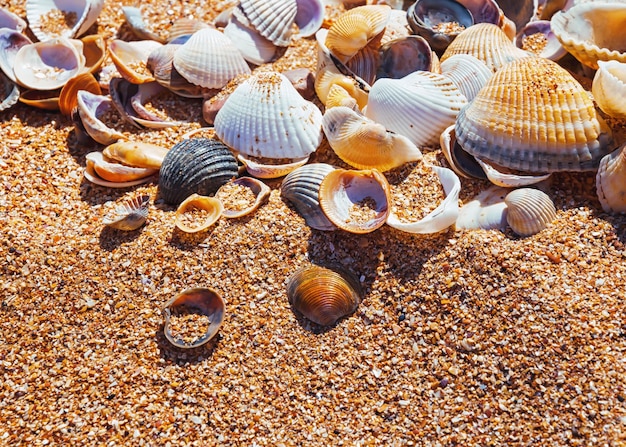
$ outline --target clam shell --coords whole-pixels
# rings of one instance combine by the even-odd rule
[[[592,88],[593,97],[600,109],[608,115],[617,118],[626,119],[626,63],[614,60],[612,61],[598,61],[598,68],[593,79]]]
[[[215,133],[225,144],[244,155],[272,159],[302,159],[307,157],[317,149],[323,138],[321,127],[322,115],[317,106],[303,98],[284,75],[276,72],[261,72],[253,75],[238,86],[228,98],[216,116],[214,123]]]
[[[49,90],[39,90],[27,89],[21,91],[19,99],[20,102],[25,104],[42,110],[53,111],[59,111],[59,98],[61,89]]]
[[[129,199],[125,200],[103,218],[103,224],[113,228],[125,231],[132,231],[137,229],[145,223],[149,212],[150,196],[146,195],[136,195]]]
[[[102,91],[99,83],[92,73],[88,72],[84,72],[75,76],[66,82],[66,83],[61,90],[58,101],[59,110],[66,116],[71,116],[73,109],[77,107],[78,101],[77,96],[79,91],[82,90],[87,91],[96,95],[101,95]]]
[[[254,28],[248,23],[246,17],[238,18],[238,14],[233,14],[224,30],[224,35],[230,39],[239,50],[246,61],[256,65],[260,65],[272,61],[277,53],[277,49],[274,43],[264,37]]]
[[[157,33],[150,29],[144,20],[141,12],[141,8],[127,5],[121,8],[126,21],[130,27],[134,35],[141,40],[153,40],[164,44],[166,40]]]
[[[314,35],[319,30],[323,23],[325,14],[325,3],[321,0],[296,0],[297,6],[297,12],[294,20],[298,27],[300,37],[309,37]]]
[[[289,303],[298,312],[311,321],[322,326],[332,326],[340,319],[349,315],[355,311],[362,299],[362,293],[360,284],[354,275],[342,268],[335,267],[333,268],[313,265],[298,269],[289,279],[286,286]]]
[[[157,129],[175,127],[184,124],[183,122],[171,119],[167,114],[167,110],[155,111],[147,107],[146,104],[163,95],[172,96],[171,92],[157,82],[151,82],[138,85],[137,93],[130,98],[130,104],[136,115],[131,117],[134,121],[147,128]],[[152,101],[153,107],[155,103]]]
[[[99,71],[108,53],[107,50],[106,43],[103,36],[99,34],[94,34],[83,37],[79,40],[83,43],[83,54],[85,58],[85,70],[91,73],[95,73]]]
[[[598,68],[597,60],[617,60],[621,62],[626,62],[626,40],[623,29],[626,22],[626,3],[620,2],[613,2],[596,1],[576,4],[567,10],[558,12],[552,16],[551,21],[552,32],[556,35],[564,48],[583,64],[594,69]]]
[[[380,123],[390,130],[396,132],[409,138],[413,143],[419,147],[438,143],[441,132],[447,127],[454,123],[461,108],[467,104],[467,100],[452,80],[442,74],[420,71],[410,74],[400,79],[380,79],[373,85],[369,95],[369,100],[365,113],[368,118]]]
[[[551,175],[551,173],[534,175],[517,172],[508,172],[510,171],[499,166],[495,166],[478,158],[477,161],[491,183],[498,186],[512,188],[532,185],[548,179]]]
[[[298,6],[296,0],[240,0],[239,6],[251,24],[259,33],[259,34],[278,46],[289,46],[292,31],[292,25],[294,24]]]
[[[348,107],[339,106],[327,109],[323,117],[323,130],[333,151],[345,162],[358,169],[377,169],[381,171],[392,169],[410,161],[421,160],[422,152],[405,136],[388,131],[384,126],[362,115]]]
[[[522,49],[533,53],[538,56],[547,58],[555,61],[564,56],[567,52],[551,29],[551,23],[547,20],[537,20],[531,22],[524,26],[517,36],[515,42],[518,47]]]
[[[532,188],[521,188],[511,191],[505,198],[505,202],[508,210],[507,215],[507,222],[513,231],[518,235],[523,237],[535,234],[543,230],[556,219],[556,210],[554,204],[551,199],[547,194],[540,190]]]
[[[433,53],[427,41],[420,36],[412,35],[389,41],[380,47],[380,63],[377,69],[377,78],[392,78],[397,79],[402,78],[416,71],[430,71],[433,67]]]
[[[163,313],[165,322],[164,327],[164,333],[169,342],[179,348],[195,348],[204,345],[216,335],[222,325],[225,315],[225,304],[220,294],[211,288],[191,288],[185,290],[167,302],[163,309]],[[206,331],[198,337],[190,336],[186,337],[184,332],[180,334],[172,327],[173,323],[172,320],[177,317],[184,318],[185,315],[199,315],[207,317],[209,323]]]
[[[106,160],[101,152],[91,152],[86,155],[86,168],[84,172],[84,177],[92,183],[102,186],[114,188],[123,188],[137,185],[148,182],[158,170],[149,168],[140,168],[127,166],[117,163],[113,163]]]
[[[236,159],[227,146],[217,140],[202,138],[191,138],[178,143],[169,150],[162,162],[159,179],[159,195],[169,204],[177,205],[190,195],[194,193],[206,196],[215,193],[220,187],[238,174],[238,167]]]
[[[160,169],[163,161],[169,150],[166,148],[154,144],[137,141],[120,141],[107,146],[102,153],[107,157],[129,166],[140,167],[145,168]]]
[[[269,179],[283,177],[299,167],[307,163],[309,158],[308,156],[303,158],[292,160],[291,159],[285,163],[280,162],[276,164],[268,163],[275,160],[265,158],[257,159],[242,154],[238,154],[237,159],[244,164],[247,172],[251,175],[258,178]]]
[[[173,60],[175,52],[179,49],[182,43],[168,43],[152,51],[149,56],[147,62],[147,66],[153,75],[154,79],[161,85],[180,96],[192,98],[201,98],[208,89],[202,87],[191,83],[180,74],[173,65]]]
[[[5,75],[15,83],[17,83],[13,69],[15,65],[15,57],[18,51],[24,46],[32,44],[32,41],[22,33],[8,28],[0,28],[0,68]]]
[[[327,174],[321,182],[319,190],[319,200],[321,209],[329,220],[340,229],[353,233],[360,234],[372,232],[384,225],[390,212],[390,186],[385,176],[376,170],[353,170],[335,169]]]
[[[440,137],[440,146],[447,162],[455,173],[460,176],[466,178],[472,178],[487,179],[486,175],[481,166],[478,162],[475,157],[466,152],[458,143],[456,139],[455,126],[454,124],[444,130]]]
[[[84,34],[96,21],[104,5],[104,0],[26,0],[26,16],[31,30],[38,40],[43,42],[58,37],[74,38]]]
[[[106,145],[112,144],[118,140],[127,138],[122,133],[108,126],[99,118],[109,112],[113,106],[113,102],[109,97],[95,94],[85,90],[79,90],[76,95],[78,112],[85,131],[97,142]]]
[[[0,10],[0,28],[5,28],[16,31],[21,33],[27,26],[26,21],[14,13],[7,8],[3,7]]]
[[[173,64],[176,69],[187,81],[205,88],[214,89],[219,89],[223,87],[232,79],[239,75],[250,73],[250,69],[242,55],[230,39],[221,32],[212,28],[206,28],[197,31],[174,53]]]
[[[127,42],[119,39],[114,39],[109,45],[109,53],[113,62],[121,76],[128,81],[134,84],[138,84],[155,81],[147,66],[148,58],[152,51],[162,46],[161,43],[151,40],[147,40]]]
[[[471,101],[492,76],[493,72],[480,60],[473,56],[465,54],[457,54],[448,58],[440,64],[441,74],[451,80],[458,88],[462,94],[466,97],[467,101]]]
[[[463,230],[482,229],[487,230],[494,229],[505,230],[507,226],[507,206],[504,200],[507,195],[511,190],[507,188],[500,187],[495,185],[480,193],[473,199],[461,207],[455,225],[456,230]]]
[[[601,161],[596,177],[596,189],[597,195],[602,207],[605,212],[626,213],[626,144],[623,144],[620,148],[605,156]]]
[[[325,231],[331,231],[337,228],[326,216],[320,207],[319,198],[319,191],[320,185],[325,176],[336,168],[332,166],[324,163],[312,163],[298,168],[290,173],[283,179],[280,190],[281,196],[292,204],[300,215],[305,219],[307,225],[313,229]]]
[[[586,91],[568,72],[553,61],[543,58],[525,58],[510,63],[501,68],[488,82],[469,105],[458,114],[455,128],[457,140],[464,150],[478,158],[512,169],[533,172],[575,171],[595,169],[603,156],[608,152],[612,133],[596,114],[593,103]]]
[[[224,208],[222,202],[216,198],[199,195],[194,193],[189,196],[178,206],[175,217],[175,224],[177,228],[186,233],[196,233],[205,230],[214,224],[220,218]]]
[[[215,197],[223,203],[224,207],[222,215],[227,218],[238,218],[248,215],[253,212],[269,199],[272,190],[264,182],[252,177],[240,177],[229,182],[221,186],[216,192]],[[248,194],[239,192],[241,188],[249,193]]]
[[[0,71],[0,112],[5,110],[11,107],[18,102],[20,96],[20,92],[18,86],[3,73]]]

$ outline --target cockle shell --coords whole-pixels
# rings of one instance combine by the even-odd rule
[[[32,45],[32,41],[25,35],[18,31],[7,28],[0,28],[0,68],[8,78],[12,80],[15,84],[16,80],[14,71],[15,61],[15,57],[17,53],[23,46]]]
[[[473,56],[465,54],[457,54],[448,58],[440,64],[441,74],[450,79],[458,88],[462,94],[466,97],[467,101],[471,101],[492,76],[493,72],[480,60]]]
[[[18,86],[2,72],[0,72],[0,112],[5,110],[11,107],[18,102],[19,97],[20,93]]]
[[[351,96],[347,90],[338,84],[333,84],[330,88],[327,95],[326,100],[326,109],[329,109],[333,107],[342,106],[348,107],[358,112],[359,108],[356,100]]]
[[[423,71],[418,71],[399,79],[380,79],[373,85],[369,95],[369,100],[365,113],[367,117],[383,125],[390,130],[407,137],[418,147],[426,146],[438,142],[441,132],[454,122],[461,108],[467,104],[467,100],[453,81],[444,75]]]
[[[194,34],[198,30],[211,27],[213,28],[216,27],[212,24],[206,23],[200,20],[192,18],[187,18],[183,17],[175,20],[170,29],[167,41],[171,43],[178,40],[183,37],[189,37]]]
[[[102,186],[116,188],[121,188],[133,186],[147,182],[159,170],[150,168],[142,168],[127,166],[122,164],[109,161],[105,158],[102,152],[97,151],[86,154],[86,168],[84,172],[85,178],[95,184]]]
[[[178,207],[175,216],[175,224],[177,228],[187,233],[196,233],[205,230],[214,224],[221,216],[224,208],[222,203],[218,198],[204,196],[194,193],[185,199]],[[200,216],[193,215],[197,210],[200,211]],[[193,216],[188,219],[187,216]]]
[[[74,38],[83,34],[95,23],[104,6],[104,0],[26,0],[26,16],[31,30],[38,40],[43,42],[58,37]]]
[[[626,63],[615,60],[609,61],[597,61],[598,68],[593,79],[592,88],[592,94],[599,108],[608,115],[617,118],[626,119]]]
[[[272,190],[263,182],[257,178],[249,177],[239,177],[221,186],[215,194],[215,198],[221,200],[224,206],[222,215],[227,218],[238,218],[248,215],[253,212],[269,199]],[[244,188],[250,192],[254,199],[250,201],[246,198],[231,197],[229,190],[233,185],[237,188]]]
[[[182,43],[177,43],[171,42],[153,50],[150,54],[147,61],[147,66],[156,81],[163,86],[180,96],[192,98],[201,98],[205,92],[210,90],[191,83],[180,74],[173,65],[174,53],[181,47]]]
[[[243,12],[251,24],[259,33],[259,34],[278,46],[288,46],[292,32],[292,26],[294,23],[297,12],[297,4],[296,0],[240,0],[239,7]]]
[[[125,231],[132,231],[137,229],[145,223],[149,212],[150,196],[146,195],[137,195],[124,201],[103,218],[103,224],[109,227]]]
[[[362,292],[360,284],[356,277],[351,273],[342,268],[311,265],[297,270],[289,279],[287,283],[287,296],[290,304],[295,310],[311,321],[322,326],[332,326],[340,319],[349,315],[355,311],[362,299]]]
[[[111,99],[107,96],[98,95],[85,90],[79,90],[77,94],[77,106],[80,118],[84,128],[91,138],[97,142],[106,145],[111,144],[121,139],[126,139],[125,135],[118,131],[109,127],[99,118],[106,114],[114,107]]]
[[[540,190],[532,188],[520,188],[512,191],[505,197],[505,202],[507,206],[507,222],[513,231],[518,235],[524,237],[533,235],[543,230],[556,219],[556,210],[554,204],[551,199],[547,194]]]
[[[281,196],[292,204],[300,215],[305,219],[307,225],[313,229],[325,231],[332,231],[338,228],[326,217],[320,206],[319,199],[319,192],[320,184],[327,174],[336,169],[332,166],[324,163],[311,163],[298,168],[287,175],[283,180],[281,186]]]
[[[127,42],[119,39],[114,39],[109,45],[109,53],[118,71],[122,77],[132,83],[137,84],[148,82],[152,82],[155,80],[147,67],[148,58],[152,51],[162,46],[159,42],[151,40],[147,40]]]
[[[277,48],[275,44],[261,35],[255,28],[251,26],[246,17],[241,14],[233,14],[224,30],[224,35],[230,39],[238,49],[246,61],[256,65],[260,65],[271,61],[277,53]]]
[[[622,144],[620,148],[602,158],[596,177],[596,189],[597,195],[602,207],[605,212],[626,213],[626,144]]]
[[[372,120],[345,106],[339,106],[327,109],[323,117],[323,130],[333,151],[345,162],[358,169],[377,169],[381,171],[392,169],[410,161],[421,160],[422,152],[405,136],[388,131],[383,125]]]
[[[523,58],[509,63],[497,71],[469,105],[458,114],[455,128],[457,140],[464,150],[478,158],[512,169],[534,172],[576,171],[596,169],[599,161],[608,151],[612,139],[610,130],[596,114],[593,103],[586,91],[568,72],[553,61],[543,58]]]
[[[473,199],[461,207],[455,225],[456,230],[463,230],[482,229],[486,230],[493,229],[505,230],[507,225],[507,206],[504,200],[507,195],[511,190],[508,188],[499,187],[494,185],[485,190],[480,193]]]
[[[213,194],[224,184],[234,177],[238,177],[238,167],[236,159],[227,146],[217,140],[204,138],[192,138],[179,142],[170,149],[164,158],[161,166],[159,178],[159,193],[166,203],[177,205],[190,195],[194,193],[206,196]]]
[[[154,144],[138,141],[119,141],[104,148],[103,154],[107,157],[129,166],[141,167],[146,168],[160,169],[163,161],[169,150],[169,149]]]
[[[0,10],[0,28],[4,28],[16,31],[20,33],[27,27],[26,21],[14,13],[7,8],[3,7]]]

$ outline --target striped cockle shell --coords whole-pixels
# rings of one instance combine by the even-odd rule
[[[328,92],[326,99],[326,109],[339,106],[343,106],[351,108],[352,110],[359,111],[358,105],[356,99],[352,97],[346,89],[338,84],[332,84]]]
[[[473,56],[465,54],[457,54],[448,58],[440,64],[441,74],[450,79],[458,87],[462,94],[466,97],[467,101],[471,101],[492,76],[493,72],[480,60]]]
[[[227,99],[215,118],[214,125],[216,135],[227,145],[241,154],[252,157],[295,160],[309,157],[321,143],[323,136],[321,127],[322,113],[316,105],[302,97],[284,75],[276,72],[260,72],[253,75],[240,84]]]
[[[139,194],[125,200],[118,205],[103,218],[103,224],[109,227],[125,231],[132,231],[137,229],[145,223],[149,212],[150,196]]]
[[[556,219],[556,209],[552,200],[546,193],[538,189],[530,188],[519,188],[508,193],[504,200],[507,206],[507,222],[513,231],[518,235],[523,237],[533,235],[543,230]]]
[[[235,10],[223,32],[225,36],[229,38],[239,50],[245,60],[252,64],[259,65],[270,62],[274,58],[277,53],[277,46],[272,42],[264,37],[249,23],[247,18],[240,13],[238,15]]]
[[[180,96],[192,98],[202,98],[204,93],[210,90],[191,83],[180,74],[173,65],[174,54],[183,44],[170,42],[153,50],[148,57],[147,66],[156,81],[161,85]]]
[[[289,45],[292,32],[292,26],[295,21],[298,6],[296,0],[240,0],[238,7],[241,9],[252,26],[264,37],[276,45],[284,47]]]
[[[593,79],[592,88],[592,94],[599,108],[608,115],[615,118],[626,119],[626,62],[620,62],[615,59],[610,61],[597,61],[598,68]]]
[[[596,113],[593,102],[586,91],[567,71],[551,60],[543,58],[524,58],[510,63],[498,70],[469,105],[458,114],[455,128],[457,140],[463,149],[476,157],[507,168],[533,172],[579,171],[596,169],[600,160],[608,151],[612,140],[611,131]]]
[[[74,38],[84,34],[96,21],[104,6],[104,0],[26,0],[26,15],[30,29],[40,42],[59,37]]]
[[[596,190],[598,198],[604,211],[607,212],[626,213],[626,144],[622,144],[620,148],[602,158],[596,177]]]

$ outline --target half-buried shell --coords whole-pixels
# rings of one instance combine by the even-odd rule
[[[145,223],[149,212],[150,196],[146,195],[137,195],[124,201],[103,218],[103,224],[109,227],[125,231],[132,231],[137,229]]]

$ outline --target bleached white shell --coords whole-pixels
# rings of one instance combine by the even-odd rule
[[[399,79],[380,78],[372,87],[369,94],[369,100],[365,113],[367,117],[383,125],[388,129],[408,137],[418,147],[429,145],[438,142],[441,132],[447,127],[454,123],[461,108],[467,104],[467,100],[452,80],[443,75],[424,71],[418,71]]]
[[[480,193],[473,199],[461,207],[455,224],[456,230],[486,229],[484,230],[495,229],[505,230],[507,225],[507,206],[504,200],[506,196],[511,190],[506,188],[493,185]]]
[[[254,157],[281,159],[301,159],[307,157],[316,150],[322,140],[322,114],[316,105],[302,97],[284,75],[276,72],[261,72],[253,75],[240,84],[227,99],[215,118],[214,126],[217,136],[227,145],[242,154]]]
[[[605,156],[601,161],[596,177],[596,190],[598,198],[604,211],[609,212],[626,213],[626,144],[623,144],[620,148]]]
[[[266,162],[272,160],[266,158],[256,159],[253,157],[249,157],[243,154],[238,154],[237,158],[245,167],[247,172],[252,176],[256,178],[266,179],[270,179],[282,177],[288,174],[294,170],[308,163],[309,156],[293,160],[290,159],[285,163],[274,164]]]
[[[137,195],[124,201],[103,218],[103,224],[107,226],[125,231],[132,231],[142,226],[145,222],[149,213],[150,196],[146,195]]]
[[[600,109],[610,116],[623,119],[626,118],[626,63],[614,60],[610,61],[597,61],[599,67],[593,79],[592,90],[593,96]]]
[[[547,194],[540,190],[532,188],[520,188],[510,192],[504,199],[508,209],[507,216],[507,221],[512,230],[518,235],[523,237],[535,234],[543,230],[556,219],[556,210],[551,198]]]
[[[157,33],[150,29],[146,22],[144,20],[140,7],[126,5],[121,8],[126,21],[129,25],[136,37],[143,40],[153,40],[164,44],[166,40]]]
[[[325,12],[325,2],[322,0],[296,0],[297,6],[297,12],[295,18],[295,22],[299,29],[300,36],[305,37],[309,37],[315,34],[323,24]]]
[[[14,105],[18,102],[20,95],[19,87],[2,72],[0,72],[0,111],[6,110]]]
[[[552,173],[534,175],[529,173],[528,174],[516,172],[507,172],[508,170],[501,167],[496,167],[489,163],[484,161],[479,158],[475,158],[485,173],[490,182],[495,185],[503,187],[519,187],[532,185],[548,179]]]
[[[240,51],[246,61],[256,65],[260,65],[271,61],[276,54],[277,47],[270,41],[264,37],[248,23],[246,18],[237,14],[233,14],[224,30],[224,35],[230,39]]]
[[[0,8],[0,28],[5,28],[13,30],[18,32],[22,32],[27,26],[26,21],[11,11],[7,8],[3,7],[4,8]]]
[[[212,89],[217,89],[221,88],[238,75],[250,73],[250,68],[233,42],[221,32],[212,28],[206,28],[197,31],[174,53],[173,64],[177,71],[186,79],[193,84]]]
[[[466,54],[457,54],[448,58],[440,64],[441,73],[452,81],[458,87],[462,94],[466,97],[467,101],[471,101],[491,77],[493,73],[482,61],[473,56]]]
[[[297,4],[296,0],[240,0],[239,7],[241,8],[253,27],[264,37],[273,43],[278,46],[289,46],[293,26],[297,12]]]
[[[78,37],[83,34],[96,22],[98,17],[104,6],[104,0],[27,0],[26,5],[26,15],[30,28],[39,41],[44,41],[59,37],[64,37],[71,38]],[[59,18],[65,18],[65,26],[58,24]],[[49,24],[51,18],[55,26]]]
[[[17,53],[21,47],[32,44],[32,41],[22,33],[8,28],[0,29],[0,68],[8,78],[12,80],[14,83],[17,82],[15,78],[14,69],[15,64],[14,60]]]

